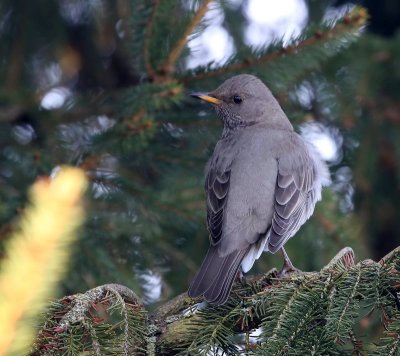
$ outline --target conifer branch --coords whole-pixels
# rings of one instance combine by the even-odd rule
[[[355,313],[361,306],[361,300],[367,305],[376,305],[386,321],[387,329],[376,351],[377,355],[397,354],[399,347],[399,312],[393,299],[387,292],[389,287],[396,295],[399,291],[400,259],[399,248],[384,258],[384,264],[366,260],[354,265],[354,254],[351,248],[344,248],[321,271],[289,275],[284,278],[277,278],[275,268],[262,276],[255,277],[245,286],[234,286],[230,299],[225,305],[217,307],[191,299],[184,293],[157,309],[153,317],[149,318],[135,293],[121,285],[107,285],[95,288],[84,294],[71,297],[70,310],[62,316],[56,327],[50,328],[51,323],[41,331],[41,335],[62,331],[66,335],[80,322],[92,337],[92,347],[97,355],[104,347],[104,336],[95,317],[89,313],[95,303],[104,304],[108,293],[114,294],[114,306],[123,317],[120,327],[122,335],[114,341],[121,346],[115,348],[124,354],[138,354],[144,349],[148,354],[169,355],[180,352],[193,353],[216,352],[220,350],[232,355],[251,348],[254,355],[277,354],[294,350],[299,354],[313,350],[313,354],[326,354],[328,350],[339,353],[343,344],[347,341],[355,351],[363,348],[362,339],[356,337],[352,329],[359,313]],[[249,332],[261,326],[263,330],[257,345],[250,343]],[[235,335],[247,336],[237,345]],[[135,343],[130,342],[133,329]],[[374,278],[379,272],[379,278]]]
[[[142,304],[138,296],[131,290],[123,285],[115,284],[107,284],[96,287],[82,294],[77,294],[73,296],[73,308],[66,314],[62,318],[57,327],[60,330],[66,330],[72,324],[84,321],[85,317],[92,305],[104,298],[107,293],[113,293],[121,303],[124,301],[139,305]]]
[[[353,301],[355,297],[358,287],[359,289],[359,285],[361,278],[361,269],[359,269],[357,273],[357,277],[355,282],[352,287],[351,292],[348,296],[347,301],[346,299],[345,305],[341,312],[338,320],[336,324],[335,333],[336,335],[335,340],[336,342],[340,342],[340,328],[342,324],[342,322],[345,316],[348,312],[349,307]]]
[[[154,21],[157,10],[159,4],[159,0],[153,0],[153,5],[152,12],[149,19],[148,23],[146,25],[146,29],[144,37],[144,52],[143,54],[144,62],[147,73],[150,78],[154,78],[156,75],[155,71],[152,65],[150,58],[150,43],[152,35],[152,30],[154,23]]]
[[[96,356],[100,356],[102,355],[101,348],[97,334],[95,328],[89,323],[84,320],[82,320],[82,323],[87,330],[89,330],[90,335],[92,340],[92,346],[94,353]]]
[[[274,50],[273,52],[267,52],[259,56],[255,56],[249,57],[237,62],[235,62],[214,70],[205,71],[188,76],[183,76],[181,80],[183,83],[199,80],[203,80],[208,78],[221,76],[230,73],[243,71],[248,68],[253,68],[263,64],[273,62],[283,57],[297,55],[307,48],[314,46],[319,43],[323,43],[335,37],[339,37],[350,31],[358,31],[365,25],[368,18],[368,15],[365,9],[361,7],[357,7],[348,14],[339,22],[333,27],[323,30],[315,32],[313,36],[297,42],[292,45]]]
[[[347,247],[346,247],[342,249],[336,254],[336,256],[321,270],[326,271],[331,271],[340,266],[343,266],[343,268],[348,268],[355,265],[355,259],[354,252],[351,248]]]
[[[147,323],[147,315],[139,298],[133,291],[123,285],[115,284],[107,284],[92,289],[84,293],[65,297],[51,305],[49,315],[36,341],[32,355],[53,354],[54,350],[58,352],[66,351],[68,354],[77,347],[84,347],[88,334],[90,334],[90,343],[89,347],[97,355],[102,355],[106,346],[108,350],[115,350],[115,354],[131,355],[142,350],[145,343],[144,336],[148,333],[145,323]],[[106,315],[111,316],[116,310],[120,316],[115,325],[108,325]]]
[[[379,262],[382,266],[383,265],[390,263],[395,259],[397,258],[400,253],[400,246],[396,248],[383,257]]]
[[[182,35],[173,48],[164,62],[161,66],[161,72],[167,74],[172,74],[174,70],[174,66],[189,39],[189,36],[200,22],[206,13],[211,0],[204,0],[203,4],[197,10]]]
[[[182,293],[159,307],[156,311],[156,316],[160,319],[164,319],[169,317],[172,315],[176,315],[180,313],[184,310],[191,307],[196,301],[200,301],[200,297],[198,300],[194,300],[188,297],[187,293]]]

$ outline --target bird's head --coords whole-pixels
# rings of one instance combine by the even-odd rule
[[[208,93],[193,93],[192,96],[213,104],[217,112],[223,122],[225,130],[234,130],[239,127],[251,126],[261,122],[270,123],[274,126],[291,128],[291,125],[287,119],[280,106],[270,91],[261,80],[252,75],[242,74],[233,77],[227,80],[216,89]]]

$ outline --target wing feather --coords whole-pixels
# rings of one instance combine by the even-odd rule
[[[230,170],[228,169],[223,172],[218,172],[213,169],[209,169],[206,181],[207,207],[207,223],[210,236],[211,245],[217,245],[220,241],[222,236],[224,209],[226,207],[227,197],[229,189],[230,177]]]
[[[290,175],[281,175],[279,180],[278,181],[278,187],[285,188],[289,186],[293,181],[293,177]]]
[[[212,187],[213,192],[217,198],[219,200],[223,200],[226,196],[228,192],[229,185],[229,181],[223,182],[221,182],[218,176],[217,176]]]
[[[313,188],[314,178],[314,168],[311,160],[305,159],[301,162],[293,162],[292,165],[295,166],[290,169],[286,166],[284,170],[278,168],[277,182],[275,192],[275,200],[274,211],[268,244],[268,250],[274,253],[282,247],[288,239],[294,235],[303,223],[307,220],[311,213],[315,203]]]
[[[278,204],[283,205],[287,204],[293,196],[294,193],[296,192],[297,188],[293,180],[291,180],[291,183],[285,187],[282,187],[277,184],[275,192],[276,200]]]
[[[301,201],[301,194],[300,190],[296,189],[293,195],[288,200],[286,204],[283,205],[279,204],[276,200],[275,205],[275,210],[281,218],[287,219],[290,218],[290,217],[298,207],[298,205]]]

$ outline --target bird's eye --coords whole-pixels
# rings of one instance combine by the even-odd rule
[[[242,96],[236,95],[234,95],[233,98],[234,103],[239,104],[244,100],[240,97]]]

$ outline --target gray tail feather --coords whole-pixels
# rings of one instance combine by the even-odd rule
[[[221,258],[218,253],[218,247],[211,245],[199,271],[189,287],[188,295],[193,298],[203,295],[206,300],[211,303],[217,305],[224,304],[228,298],[234,279],[239,268],[240,264],[248,250],[249,249],[235,251],[228,255]]]

